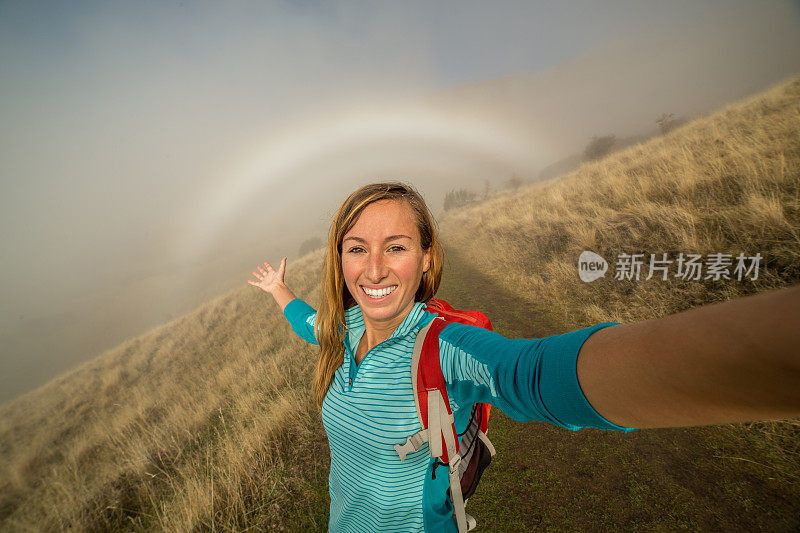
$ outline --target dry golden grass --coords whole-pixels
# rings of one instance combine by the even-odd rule
[[[496,196],[485,202],[443,217],[439,223],[448,249],[459,256],[459,261],[487,274],[495,284],[551,319],[550,335],[609,321],[628,323],[661,317],[702,305],[800,283],[800,77],[795,77],[771,90],[660,137],[584,165],[567,175]],[[763,256],[757,279],[688,281],[674,278],[674,263],[667,281],[658,274],[648,281],[645,268],[639,281],[614,279],[614,264],[618,254],[668,254],[674,261],[679,252],[699,254],[720,253]],[[723,426],[709,444],[716,449],[747,447],[759,449],[773,475],[794,486],[800,485],[800,426],[795,420]],[[578,279],[578,257],[583,250],[595,251],[610,263],[606,277],[587,284]],[[717,456],[732,461],[753,461],[726,453]]]
[[[289,490],[306,482],[305,466],[285,462],[290,453],[317,455],[321,424],[307,387],[315,351],[291,332],[270,297],[248,286],[113,349],[52,382],[2,407],[0,414],[0,499],[2,529],[26,531],[71,528],[83,530],[130,528],[187,531],[202,526],[224,529],[268,528],[281,529],[287,526],[282,505],[293,497]],[[309,256],[296,263],[288,279],[298,293],[312,303],[316,274],[322,261]]]
[[[498,272],[497,283],[528,300],[533,307],[545,306],[561,324],[573,326],[607,321],[630,322],[660,317],[700,305],[800,282],[800,81],[796,79],[752,99],[728,108],[714,116],[685,125],[666,136],[617,152],[602,160],[586,164],[570,174],[495,197],[480,204],[443,217],[440,224],[446,243],[481,271]],[[672,278],[664,282],[657,276],[645,282],[646,269],[640,281],[613,279],[615,261],[619,253],[668,254],[673,261],[679,252],[700,254],[723,253],[751,256],[759,252],[764,257],[757,280],[692,282]],[[594,250],[610,263],[606,277],[589,284],[580,282],[576,263],[582,250]]]
[[[325,529],[327,518],[327,449],[319,415],[311,399],[309,380],[317,350],[295,337],[269,296],[248,285],[129,342],[0,408],[0,529],[13,531],[74,530]],[[631,322],[662,316],[703,304],[800,282],[800,78],[661,137],[583,166],[565,177],[496,196],[469,209],[447,215],[440,222],[445,244],[507,290],[519,295],[567,330],[603,321]],[[760,253],[765,259],[757,281],[618,281],[608,277],[590,284],[578,281],[576,260],[583,249],[594,250],[612,263],[618,253]],[[315,306],[321,257],[315,253],[292,264],[286,281],[300,297]],[[754,426],[775,443],[770,453],[797,454],[796,425],[786,422]]]

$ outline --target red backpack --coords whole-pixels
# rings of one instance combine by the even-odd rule
[[[439,334],[448,323],[457,322],[492,330],[491,322],[484,314],[477,311],[456,310],[442,299],[430,299],[425,310],[438,315],[419,331],[413,352],[411,370],[416,407],[422,430],[406,439],[405,443],[394,446],[402,461],[409,452],[417,451],[424,442],[428,442],[431,456],[435,458],[432,475],[435,479],[437,466],[446,466],[450,484],[449,494],[454,507],[454,515],[460,533],[467,532],[476,526],[476,520],[465,512],[466,501],[474,492],[483,471],[488,465],[496,451],[487,436],[490,405],[485,403],[474,404],[464,433],[457,434],[439,359]]]

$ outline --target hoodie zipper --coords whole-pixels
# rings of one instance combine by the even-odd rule
[[[369,354],[378,347],[395,337],[390,337],[374,346],[366,352],[360,363],[355,363],[355,357],[351,349],[345,344],[347,351],[351,358],[351,369],[354,364],[356,367],[356,371],[352,378],[348,376],[348,383],[349,387],[348,392],[351,391],[354,384],[357,379],[357,376],[360,368]]]

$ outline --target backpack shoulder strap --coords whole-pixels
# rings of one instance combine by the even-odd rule
[[[442,462],[449,462],[448,447],[443,430],[449,425],[453,434],[454,454],[457,450],[458,442],[446,387],[439,358],[439,333],[449,323],[441,317],[436,317],[418,332],[412,355],[411,368],[411,379],[414,399],[421,430],[408,438],[405,443],[393,445],[402,461],[407,454],[418,450],[422,443],[429,442],[431,456],[441,458]],[[438,437],[430,440],[433,435]]]
[[[426,430],[428,426],[427,421],[427,405],[421,401],[421,393],[425,388],[419,386],[420,363],[426,342],[429,343],[429,334],[436,321],[443,322],[439,319],[435,318],[425,326],[418,333],[412,354],[411,369],[411,379],[414,399],[418,416],[422,429]]]
[[[429,445],[431,449],[431,456],[440,458],[442,462],[447,463],[458,450],[458,440],[455,428],[446,385],[441,366],[439,348],[439,334],[449,322],[437,316],[431,323],[422,346],[419,362],[416,366],[412,363],[412,380],[414,368],[417,368],[416,385],[423,418],[427,420],[430,438]],[[448,437],[448,433],[452,433],[452,439]]]
[[[466,533],[474,523],[467,518],[460,479],[459,469],[461,458],[458,452],[458,439],[439,357],[439,334],[449,322],[438,316],[419,331],[412,354],[411,373],[413,392],[418,416],[422,429],[408,438],[405,443],[393,446],[402,460],[411,451],[417,451],[425,440],[429,443],[430,455],[440,460],[448,466],[450,494],[459,533]]]
[[[417,335],[412,353],[411,370],[411,375],[412,391],[415,403],[416,410],[421,429],[413,435],[409,436],[403,444],[395,444],[394,447],[401,461],[404,460],[407,454],[419,450],[423,443],[428,441],[427,418],[427,403],[424,414],[420,399],[420,392],[418,388],[418,374],[419,364],[423,347],[430,329],[435,319],[420,329]]]

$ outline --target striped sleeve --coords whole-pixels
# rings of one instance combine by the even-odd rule
[[[473,326],[456,323],[448,324],[440,334],[440,357],[443,371],[450,393],[457,404],[461,405],[482,402],[496,406],[513,419],[524,422],[534,420],[547,422],[572,430],[590,427],[611,430],[628,431],[635,429],[618,426],[605,419],[591,406],[580,388],[577,377],[577,358],[581,347],[591,334],[603,328],[620,324],[608,322],[563,334],[537,339],[509,339],[496,332]]]
[[[318,345],[314,330],[314,325],[317,312],[308,304],[299,298],[295,298],[287,304],[283,311],[285,317],[290,324],[295,333],[303,339],[312,344]]]

